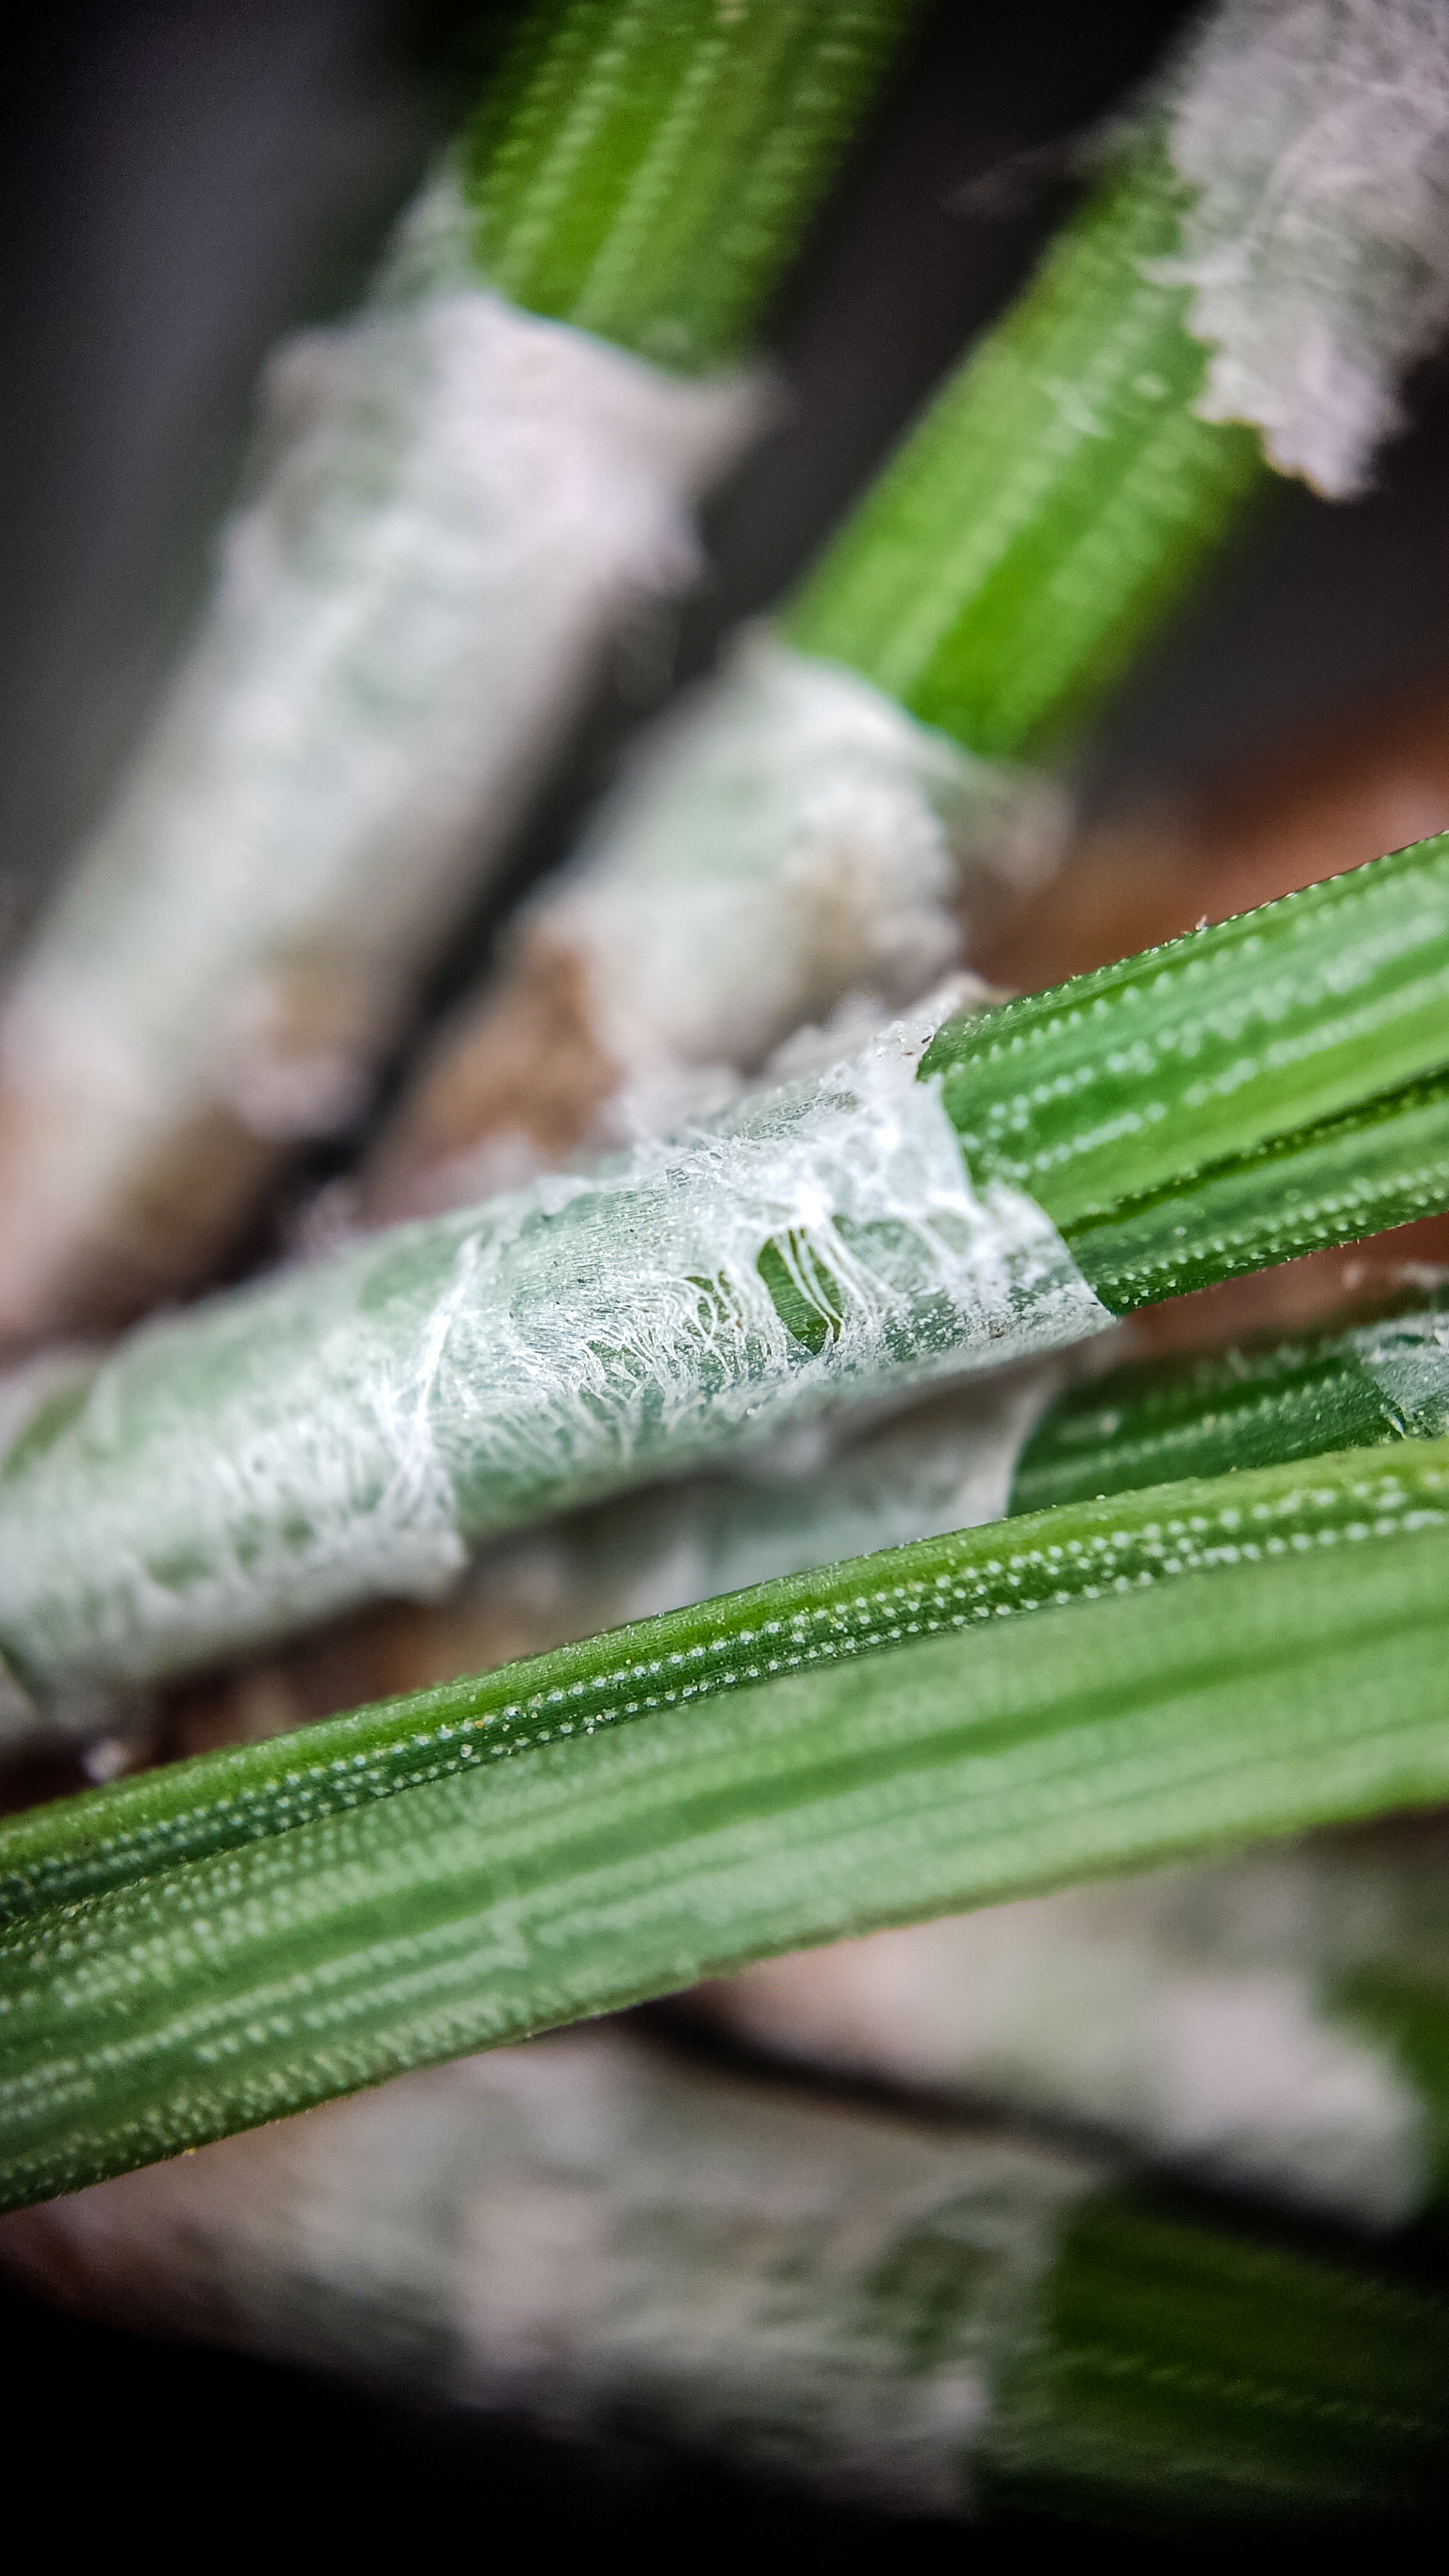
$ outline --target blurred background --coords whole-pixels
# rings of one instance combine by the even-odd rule
[[[259,362],[282,332],[346,308],[434,146],[459,116],[510,10],[389,0],[61,0],[11,35],[3,87],[0,474],[11,497],[0,537],[0,944],[15,940],[118,773],[206,579],[209,536],[235,485]],[[791,401],[781,424],[710,507],[708,585],[613,676],[510,865],[435,972],[423,1029],[474,976],[511,901],[557,855],[637,719],[707,661],[726,626],[779,595],[963,343],[1010,298],[1072,196],[1080,146],[1148,71],[1185,13],[1165,0],[1018,0],[1011,10],[956,0],[934,9],[790,284],[772,335]],[[1436,362],[1414,387],[1414,429],[1387,452],[1370,496],[1333,510],[1288,484],[1119,698],[1079,760],[1083,845],[1049,923],[1000,920],[982,963],[1011,982],[1039,983],[1282,889],[1294,862],[1271,852],[1243,883],[1244,815],[1356,737],[1410,736],[1403,841],[1432,826],[1449,760],[1449,369]],[[899,2525],[782,2498],[648,2452],[596,2462],[527,2430],[429,2419],[246,2360],[174,2349],[63,2320],[7,2285],[0,2298],[10,2349],[25,2356],[9,2419],[23,2460],[54,2440],[55,2409],[82,2427],[86,2478],[129,2520],[154,2522],[156,2477],[179,2448],[190,2476],[245,2481],[242,2529],[302,2497],[324,2453],[335,2485],[366,2489],[369,2520],[406,2513],[413,2540],[428,2518],[527,2513],[534,2537],[688,2538],[705,2514],[720,2543],[771,2535],[810,2565],[854,2565],[887,2545],[928,2566],[962,2545],[955,2525]],[[292,1206],[357,1148],[315,1148],[248,1256],[279,1241]],[[1192,848],[1191,865],[1141,867],[1144,834]],[[1212,897],[1215,865],[1234,905]]]

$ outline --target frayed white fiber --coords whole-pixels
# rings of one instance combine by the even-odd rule
[[[552,1175],[489,1207],[398,1229],[346,1255],[142,1329],[107,1361],[77,1417],[0,1488],[0,1645],[50,1691],[147,1679],[270,1639],[373,1596],[436,1593],[456,1578],[469,1543],[575,1502],[745,1448],[831,1407],[1082,1341],[1111,1322],[1042,1208],[1000,1181],[975,1190],[939,1097],[912,1072],[926,1031],[914,1028],[829,1074],[762,1096],[674,1143],[648,1142],[594,1175]],[[804,1301],[802,1334],[782,1320],[761,1260]]]
[[[1273,465],[1339,500],[1366,488],[1376,448],[1404,424],[1399,382],[1449,324],[1449,10],[1442,0],[1224,0],[1192,48],[1171,104],[1168,139],[1173,166],[1197,194],[1184,218],[1179,255],[1151,266],[1153,277],[1193,287],[1188,327],[1215,352],[1198,410],[1206,420],[1251,422]]]
[[[334,1129],[352,1119],[412,997],[413,982],[465,892],[487,873],[629,611],[691,579],[699,558],[688,506],[763,421],[756,378],[688,384],[575,329],[520,313],[469,275],[466,209],[447,174],[428,189],[375,296],[349,324],[300,336],[271,363],[259,489],[226,529],[217,586],[157,722],[21,971],[0,1019],[10,1220],[0,1266],[0,1311],[38,1301],[70,1248],[196,1120],[221,1113],[273,1145]]]
[[[1067,1354],[1052,1354],[1030,1364],[864,1411],[815,1421],[733,1462],[728,1471],[692,1477],[568,1516],[482,1551],[446,1610],[448,1649],[463,1670],[546,1649],[568,1639],[845,1559],[999,1519],[1007,1513],[1013,1473],[1024,1443],[1072,1368]]]

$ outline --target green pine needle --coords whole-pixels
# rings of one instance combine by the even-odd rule
[[[1440,1209],[1449,1201],[1449,1095],[1443,1082],[1449,1021],[1449,833],[1133,958],[941,1030],[922,1062],[922,1078],[937,1076],[975,1178],[1001,1177],[1027,1189],[1048,1209],[1101,1298],[1118,1312]]]
[[[42,2197],[418,2065],[666,1991],[766,1954],[1210,1847],[1449,1796],[1449,1441],[1151,1490],[957,1534],[734,1596],[275,1742],[205,1758],[14,1820],[0,1832],[0,1878],[13,1927],[1,1950],[0,2163],[9,2202]]]

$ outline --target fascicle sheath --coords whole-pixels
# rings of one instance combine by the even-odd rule
[[[775,400],[761,377],[731,364],[913,11],[912,0],[753,0],[725,15],[697,0],[662,11],[633,0],[537,0],[483,130],[422,188],[364,304],[349,320],[288,342],[271,362],[252,494],[223,529],[214,587],[153,722],[31,947],[0,1015],[0,1181],[10,1218],[0,1256],[0,1341],[122,1320],[204,1277],[288,1149],[354,1123],[458,909],[487,881],[627,628],[695,578],[694,502],[763,427]],[[643,290],[667,238],[660,307]]]
[[[738,1447],[836,1404],[1083,1338],[1108,1319],[1037,1204],[1009,1186],[974,1191],[938,1098],[887,1048],[851,1068],[770,1095],[672,1145],[647,1146],[597,1175],[548,1178],[489,1207],[384,1234],[354,1252],[148,1326],[21,1436],[0,1477],[0,1643],[22,1678],[43,1692],[67,1693],[193,1667],[371,1597],[438,1593],[461,1572],[470,1543],[569,1504]]]
[[[1375,449],[1404,425],[1399,386],[1449,322],[1449,268],[1444,217],[1449,195],[1449,26],[1433,0],[1227,0],[1192,42],[1171,105],[1168,150],[1191,195],[1179,249],[1159,276],[1192,289],[1188,327],[1214,354],[1196,409],[1205,420],[1254,423],[1272,464],[1335,498],[1350,497],[1370,482]]]

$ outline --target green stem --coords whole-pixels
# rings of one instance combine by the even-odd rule
[[[677,1988],[752,1958],[1146,1862],[1449,1796],[1442,1672],[1449,1641],[1449,1442],[1406,1443],[1387,1464],[1359,1453],[1060,1509],[768,1586],[262,1747],[244,1748],[15,1820],[0,1835],[11,1934],[1,1951],[0,2152],[11,2202],[45,2196],[421,2064]]]
[[[1084,1271],[1112,1311],[1122,1314],[1163,1299],[1403,1224],[1449,1207],[1449,1079],[1394,1091],[1356,1111],[1266,1144],[1240,1160],[1194,1176],[1190,1184],[1154,1193],[1068,1235]]]
[[[853,666],[918,715],[986,756],[1033,754],[1090,712],[1151,628],[1271,477],[1255,430],[1200,421],[1192,408],[1206,377],[1209,353],[1184,327],[1187,291],[1151,281],[1143,267],[1176,251],[1188,197],[1155,134],[1113,173],[1053,245],[1030,288],[949,382],[807,582],[784,620],[787,637],[805,651]]]
[[[465,143],[464,168],[481,268],[516,304],[585,329],[685,373],[716,366],[750,345],[770,297],[876,88],[920,8],[920,0],[743,0],[729,8],[700,0],[566,0],[528,13]]]

